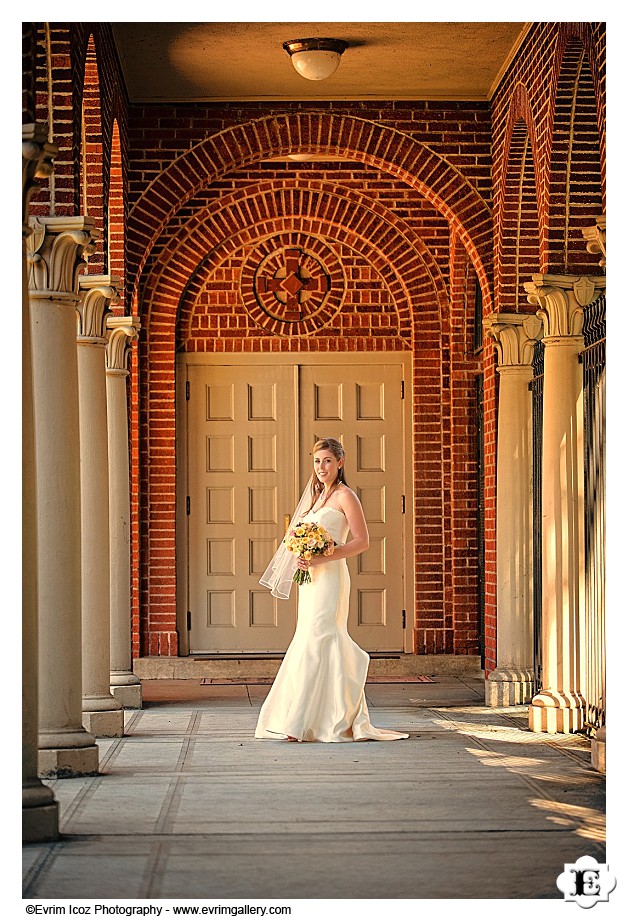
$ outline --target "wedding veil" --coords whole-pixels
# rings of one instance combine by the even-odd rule
[[[271,594],[275,597],[286,600],[289,598],[290,593],[293,582],[293,576],[297,566],[297,557],[287,549],[282,539],[281,543],[259,581],[263,585],[271,590]],[[292,529],[296,524],[311,508],[311,486],[314,474],[312,474],[301,496],[290,522],[288,530]]]

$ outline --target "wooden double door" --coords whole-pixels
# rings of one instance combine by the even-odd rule
[[[370,534],[370,548],[349,562],[351,581],[349,632],[357,643],[369,652],[403,652],[407,582],[403,561],[407,561],[405,494],[404,368],[402,362],[374,363],[368,355],[358,363],[328,358],[327,362],[281,364],[195,363],[195,356],[189,356],[181,370],[185,376],[185,521],[185,579],[189,654],[281,653],[287,648],[296,626],[296,586],[288,601],[275,599],[258,581],[284,535],[287,521],[312,471],[312,446],[321,437],[335,437],[345,446],[347,480],[362,502]]]

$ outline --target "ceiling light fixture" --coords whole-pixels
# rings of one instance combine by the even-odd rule
[[[339,65],[341,56],[348,46],[347,42],[339,39],[325,38],[308,38],[283,42],[283,48],[289,55],[295,69],[300,75],[309,80],[322,80],[327,78],[335,72]]]

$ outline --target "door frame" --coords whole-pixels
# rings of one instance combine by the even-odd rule
[[[402,411],[403,425],[401,454],[405,496],[404,549],[404,577],[403,606],[408,614],[403,632],[403,652],[410,655],[413,651],[414,605],[415,592],[413,454],[413,421],[412,356],[407,352],[375,352],[314,353],[302,352],[281,353],[179,353],[176,357],[175,372],[176,458],[176,569],[177,629],[179,640],[179,656],[190,656],[187,624],[189,591],[188,518],[186,511],[186,499],[188,493],[187,437],[188,427],[186,390],[187,368],[192,365],[212,366],[311,365],[329,364],[340,360],[345,365],[399,365],[402,369],[404,396]]]

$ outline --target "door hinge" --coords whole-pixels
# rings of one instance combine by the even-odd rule
[[[189,400],[190,398],[190,382],[188,381],[186,381],[186,400]]]
[[[191,632],[191,612],[187,610],[187,630]]]
[[[188,495],[186,498],[186,514],[189,515],[190,513],[190,498]]]
[[[403,379],[401,382],[401,399],[404,400],[405,398],[405,382]]]
[[[402,508],[402,514],[405,514],[406,510],[406,499],[405,495],[402,495],[402,504],[401,502]]]
[[[406,609],[402,610],[402,626],[404,630],[406,627]]]

